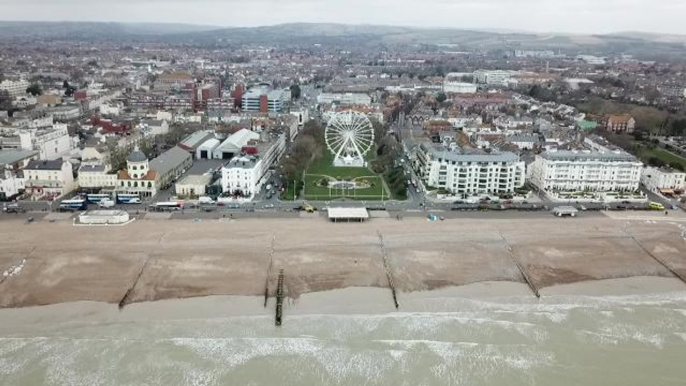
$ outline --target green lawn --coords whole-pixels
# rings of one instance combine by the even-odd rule
[[[686,169],[686,158],[681,157],[664,149],[656,148],[650,149],[646,147],[641,147],[639,154],[640,158],[645,162],[651,157],[655,157],[668,164],[675,162],[681,163],[681,165]]]
[[[337,167],[333,166],[333,155],[326,151],[323,156],[309,167],[305,176],[305,198],[311,200],[327,200],[337,198],[345,198],[365,200],[378,200],[389,199],[389,194],[384,187],[382,179],[371,170],[363,167]],[[368,188],[347,190],[343,189],[332,189],[320,185],[321,180],[330,177],[337,180],[348,180],[363,179],[370,183],[372,186]],[[369,153],[373,158],[374,153],[373,149]]]

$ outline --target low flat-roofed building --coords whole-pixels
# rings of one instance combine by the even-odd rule
[[[6,149],[5,149],[0,150],[0,169],[9,169],[15,172],[22,169],[27,166],[30,161],[39,159],[39,152],[35,150]]]
[[[212,174],[203,174],[201,175],[190,175],[186,176],[180,180],[175,184],[175,191],[177,196],[184,196],[189,197],[198,196],[202,196],[206,194],[206,188],[212,181]]]
[[[366,208],[353,208],[335,207],[331,207],[327,209],[328,219],[334,222],[363,222],[369,218],[369,214]]]
[[[83,213],[78,216],[79,223],[84,224],[89,224],[96,225],[122,224],[128,222],[130,218],[128,212],[121,210],[94,210],[92,211],[88,211]]]

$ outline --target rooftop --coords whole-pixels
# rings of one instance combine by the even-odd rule
[[[520,160],[517,154],[510,152],[496,152],[488,153],[481,151],[466,151],[462,149],[458,150],[451,150],[443,145],[433,144],[433,146],[429,146],[428,150],[433,158],[437,158],[449,161],[462,162],[516,162]],[[426,148],[427,144],[420,145]]]
[[[63,159],[59,159],[55,160],[31,160],[25,169],[32,170],[61,170],[63,163]]]
[[[105,166],[100,164],[83,164],[79,169],[79,173],[90,172],[96,172],[100,173],[105,171]]]
[[[178,146],[175,146],[151,161],[150,162],[150,169],[155,171],[163,176],[173,169],[181,164],[187,159],[191,157],[190,153],[183,149]]]
[[[329,219],[368,219],[369,215],[366,208],[348,208],[339,207],[335,208],[328,208],[327,212]]]
[[[185,138],[178,144],[181,146],[187,148],[193,148],[199,146],[209,139],[214,137],[213,132],[205,131],[196,131]]]
[[[605,161],[639,162],[632,154],[617,150],[606,152],[586,150],[579,151],[575,150],[559,150],[557,151],[550,151],[541,153],[540,156],[545,159],[556,161],[594,161],[596,160]]]
[[[12,164],[31,157],[37,156],[40,152],[32,150],[21,150],[9,149],[5,149],[0,151],[0,164]]]

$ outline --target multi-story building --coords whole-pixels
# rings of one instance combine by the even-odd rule
[[[414,166],[423,182],[430,187],[442,188],[455,194],[488,194],[511,193],[517,188],[522,187],[525,181],[525,164],[516,154],[509,152],[496,152],[492,153],[478,152],[465,152],[458,149],[452,150],[442,145],[423,143],[415,151]]]
[[[653,192],[662,191],[686,190],[686,173],[669,168],[656,168],[648,166],[642,170],[640,181],[646,188]]]
[[[22,96],[26,94],[26,90],[31,84],[27,81],[22,79],[15,81],[7,79],[0,82],[0,91],[7,91],[7,92],[11,98],[14,98]]]
[[[320,104],[331,104],[333,103],[341,105],[370,105],[372,101],[370,95],[363,93],[321,93],[317,98],[317,102]]]
[[[72,140],[68,133],[67,124],[54,124],[51,128],[21,130],[19,133],[21,148],[25,150],[38,150],[41,159],[50,160],[61,158],[69,155],[72,148]]]
[[[513,75],[513,71],[497,70],[478,70],[474,72],[474,78],[477,83],[492,85],[506,86],[511,79]]]
[[[531,163],[529,172],[530,181],[539,188],[548,191],[562,191],[566,192],[575,191],[633,191],[638,190],[643,164],[633,156],[621,150],[604,151],[584,150],[547,151],[536,156],[535,160]]]
[[[80,188],[89,189],[114,188],[117,186],[117,173],[112,173],[108,170],[107,166],[99,162],[88,162],[90,163],[85,163],[80,166],[78,172],[78,184]]]
[[[290,91],[281,89],[276,90],[272,89],[265,85],[261,85],[248,90],[242,97],[242,110],[248,112],[260,112],[264,113],[271,112],[281,112],[286,108],[290,99]]]
[[[25,190],[34,199],[45,197],[50,200],[61,197],[74,190],[76,186],[74,181],[71,162],[60,159],[53,160],[38,160],[30,161],[28,165],[23,170],[25,182]]]
[[[269,168],[276,164],[285,151],[286,147],[286,137],[285,133],[269,134],[267,138],[260,142],[252,141],[243,149],[244,151],[241,155],[233,158],[226,164],[222,167],[222,186],[223,192],[242,200],[251,200],[258,193],[267,179],[267,175]]]
[[[191,75],[187,72],[179,71],[174,72],[166,72],[158,76],[154,83],[155,90],[159,90],[184,89],[191,89],[194,83]]]

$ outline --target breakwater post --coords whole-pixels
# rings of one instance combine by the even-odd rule
[[[534,284],[529,275],[528,272],[515,256],[512,248],[507,241],[503,234],[498,230],[498,232],[506,247],[509,255],[511,259],[517,267],[522,276],[527,284],[530,288],[535,296],[540,299],[540,294],[538,288]]]
[[[392,274],[389,266],[387,254],[383,237],[382,233],[379,231],[377,231],[378,237],[379,237],[382,255],[383,266],[386,274],[394,305],[397,310],[399,307],[399,303],[397,299],[397,295],[393,280]]]
[[[283,269],[280,269],[278,277],[276,297],[276,305],[275,326],[281,326],[282,322],[282,314],[283,298],[284,294],[283,291],[284,273]]]

